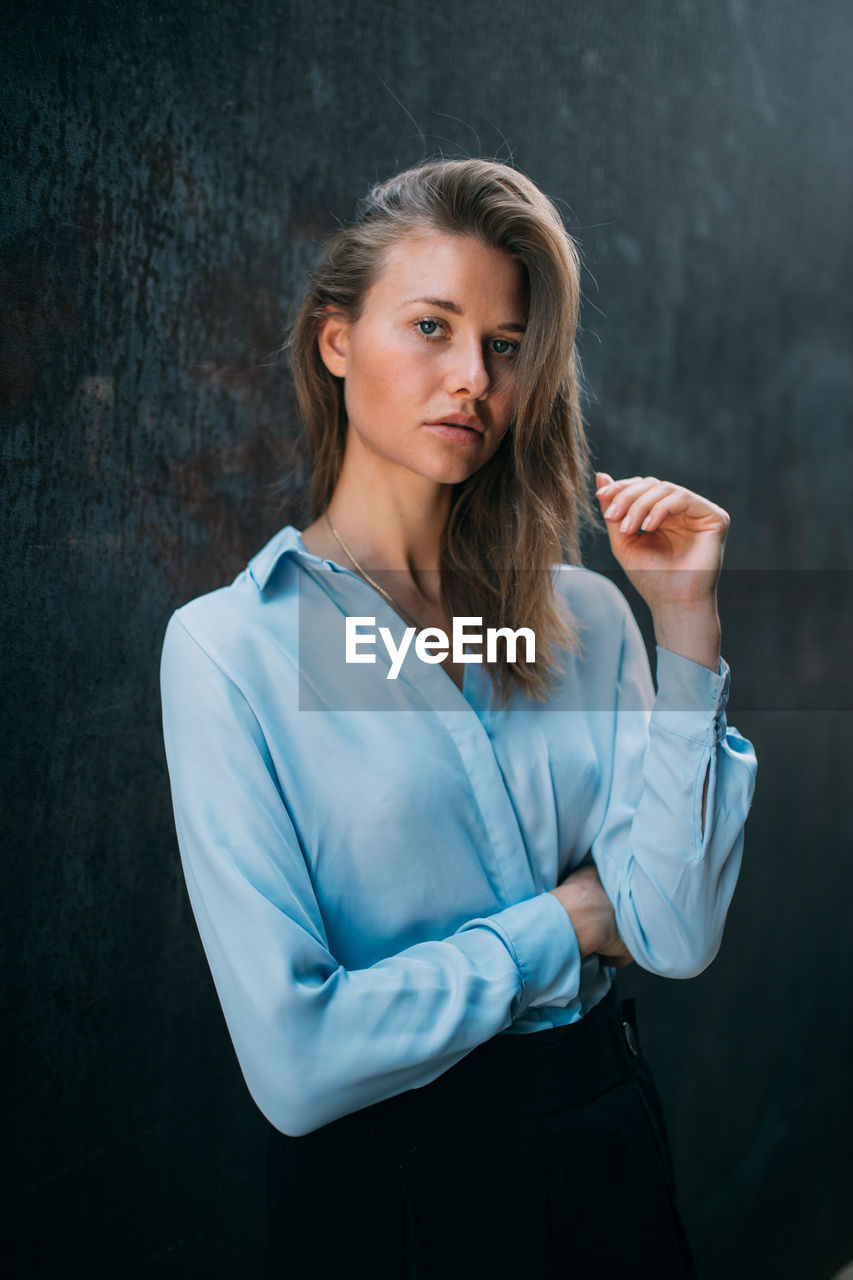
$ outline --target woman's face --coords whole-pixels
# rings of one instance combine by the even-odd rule
[[[411,234],[388,251],[380,274],[367,293],[360,318],[351,323],[335,312],[326,319],[319,337],[321,356],[333,375],[343,378],[349,428],[348,451],[363,449],[392,468],[403,468],[444,485],[464,481],[494,454],[512,419],[515,404],[517,358],[527,317],[527,299],[522,267],[509,253],[486,246],[471,236],[424,231]]]

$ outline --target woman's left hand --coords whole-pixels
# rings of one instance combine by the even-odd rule
[[[728,513],[709,500],[681,486],[652,477],[636,477],[615,481],[606,472],[595,474],[598,487],[596,492],[606,524],[613,554],[633,584],[654,611],[656,602],[662,604],[670,600],[681,604],[713,596],[722,566],[724,548],[730,522]]]
[[[719,659],[719,622],[716,611],[716,592],[730,520],[727,512],[709,500],[681,486],[652,477],[635,477],[615,481],[606,473],[597,472],[597,495],[605,521],[613,554],[635,588],[642,595],[652,612],[658,643],[715,669]]]

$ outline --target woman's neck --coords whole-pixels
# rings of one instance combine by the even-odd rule
[[[452,500],[452,485],[440,484],[400,467],[391,475],[387,468],[377,467],[370,476],[361,469],[344,467],[326,511],[302,533],[308,551],[344,565],[365,577],[383,593],[409,626],[438,627],[449,633],[452,623],[441,596],[440,550]],[[443,663],[444,669],[460,690],[463,686],[465,668],[447,659]]]
[[[408,581],[427,598],[438,599],[441,541],[450,511],[452,488],[404,470],[389,483],[384,473],[358,477],[344,468],[326,512],[303,532],[303,541],[310,552],[339,561],[345,556],[333,528],[362,568],[370,571],[392,570],[398,582]]]

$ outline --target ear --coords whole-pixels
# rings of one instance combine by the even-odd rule
[[[326,367],[334,376],[342,378],[346,377],[346,369],[351,323],[346,318],[343,313],[329,308],[318,330],[317,340],[319,352]]]

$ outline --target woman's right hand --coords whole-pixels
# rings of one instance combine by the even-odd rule
[[[604,963],[613,967],[624,967],[634,961],[618,933],[613,907],[604,890],[595,867],[585,866],[573,872],[551,892],[561,903],[569,915],[578,940],[581,957],[597,953]]]

